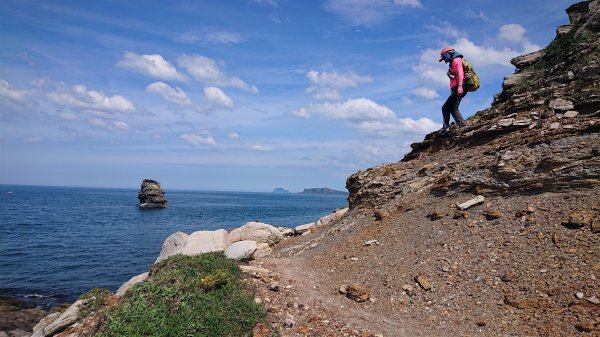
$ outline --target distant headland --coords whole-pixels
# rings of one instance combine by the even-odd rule
[[[304,191],[297,193],[300,194],[304,194],[323,195],[347,195],[348,193],[344,191],[340,191],[324,187],[322,188],[305,188]]]
[[[274,188],[273,193],[290,193],[290,191],[286,189],[278,187],[279,188]]]

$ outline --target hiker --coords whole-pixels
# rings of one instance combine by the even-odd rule
[[[463,67],[463,55],[459,53],[452,48],[448,47],[441,50],[439,62],[443,61],[449,64],[449,68],[447,75],[450,80],[450,95],[442,107],[443,119],[443,126],[441,132],[449,132],[450,114],[461,129],[466,127],[466,124],[459,110],[459,107],[461,100],[467,93],[466,87],[464,86],[465,74]]]

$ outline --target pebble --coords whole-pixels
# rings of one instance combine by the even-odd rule
[[[480,327],[483,327],[487,325],[487,321],[483,320],[480,320],[476,322],[476,325]]]
[[[593,297],[587,298],[588,303],[589,302],[597,305],[600,305],[600,300],[595,296],[591,296]]]
[[[415,277],[415,281],[418,282],[421,287],[425,290],[429,290],[432,288],[431,284],[427,279],[420,275]]]
[[[365,242],[364,241],[364,246],[379,245],[379,242],[376,240],[369,240]]]
[[[445,272],[449,272],[450,271],[449,267],[445,266],[443,268],[442,266],[442,271]]]
[[[255,296],[254,301],[256,304],[262,304],[263,302],[260,298],[256,297]]]
[[[349,259],[352,261],[357,261],[360,259],[356,257],[353,257]]]
[[[273,291],[274,292],[279,292],[280,288],[280,286],[276,283],[271,283],[269,286],[269,290]]]
[[[575,297],[578,299],[583,299],[584,295],[582,292],[577,292],[576,294],[575,292]]]

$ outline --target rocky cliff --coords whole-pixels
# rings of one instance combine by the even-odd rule
[[[149,179],[144,179],[140,187],[140,192],[138,193],[139,205],[140,208],[164,208],[168,207],[168,203],[164,196],[164,191],[162,190],[159,182],[155,180]]]

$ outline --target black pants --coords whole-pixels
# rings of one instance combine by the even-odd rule
[[[456,86],[451,89],[451,94],[446,101],[442,107],[443,119],[443,127],[445,128],[449,126],[450,122],[450,114],[453,118],[460,128],[466,125],[464,120],[459,110],[459,106],[462,99],[467,93],[467,90],[463,91],[464,94],[458,95]]]

